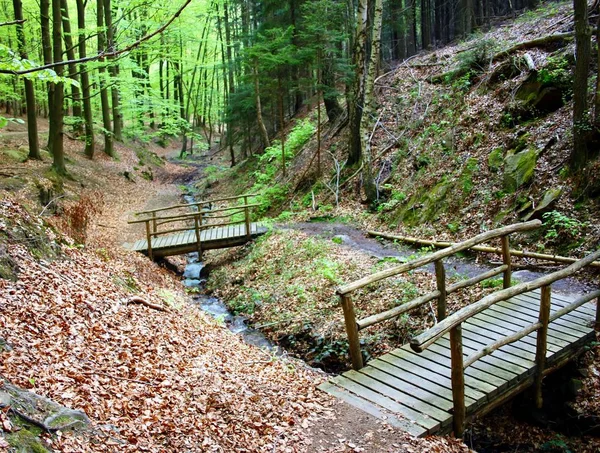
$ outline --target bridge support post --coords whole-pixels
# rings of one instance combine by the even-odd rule
[[[202,248],[201,243],[200,226],[202,223],[202,214],[200,211],[199,216],[194,216],[195,232],[196,239],[197,243],[198,259],[200,262],[202,259]]]
[[[597,299],[596,312],[595,327],[596,331],[600,329],[600,295]]]
[[[462,438],[464,432],[464,428],[466,416],[465,397],[464,371],[463,356],[462,326],[459,324],[450,330],[451,374],[451,378],[453,401],[453,429],[455,438]]]
[[[538,330],[537,334],[536,357],[536,371],[534,384],[535,398],[535,404],[538,409],[542,408],[543,403],[542,388],[542,380],[546,362],[547,340],[547,336],[551,304],[551,290],[550,286],[543,286],[541,289],[541,294],[539,320],[541,326]]]
[[[145,223],[146,227],[147,244],[148,256],[153,262],[153,258],[152,243],[151,245],[152,239],[152,235],[150,231],[150,223],[148,219]]]
[[[354,370],[359,370],[363,367],[363,363],[358,334],[358,329],[352,300],[350,295],[345,294],[340,295],[345,321],[346,328],[349,342],[349,348],[352,364]]]
[[[507,268],[504,272],[503,277],[503,288],[505,289],[511,287],[512,270],[511,257],[509,239],[508,235],[506,235],[501,237],[502,253],[503,264],[507,266]]]
[[[440,296],[438,298],[438,308],[437,310],[438,322],[443,320],[446,316],[447,301],[446,300],[447,295],[446,288],[446,275],[444,265],[441,259],[434,262],[435,266],[436,278],[437,289],[440,293]]]
[[[245,216],[245,220],[246,236],[249,241],[251,237],[250,218],[250,214],[248,204],[248,197],[244,195],[244,203],[245,207],[244,210]]]

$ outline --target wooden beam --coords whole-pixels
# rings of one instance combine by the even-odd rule
[[[438,321],[443,320],[446,316],[447,301],[446,300],[447,293],[446,292],[446,275],[444,265],[442,260],[435,260],[436,283],[437,289],[440,294],[438,297],[438,307],[437,311]]]
[[[353,368],[356,370],[360,370],[363,366],[362,354],[361,353],[357,326],[354,308],[351,296],[347,295],[342,295],[341,300],[345,321],[349,344],[349,350]]]
[[[493,277],[502,273],[506,270],[506,266],[502,265],[495,268],[489,271],[466,280],[462,280],[447,287],[447,294],[453,293],[460,289],[468,287]]]
[[[490,294],[479,301],[460,310],[434,326],[432,328],[412,339],[410,343],[412,349],[417,352],[421,352],[446,333],[469,318],[500,301],[506,300],[514,296],[546,286],[558,280],[571,276],[591,263],[600,258],[600,249],[585,258],[561,270],[529,282],[524,283]]]
[[[454,436],[461,439],[463,435],[466,414],[465,399],[464,366],[463,368],[462,325],[456,325],[450,332],[451,373],[453,404],[453,424]]]
[[[337,291],[338,294],[347,294],[377,281],[412,270],[433,262],[437,260],[445,258],[463,250],[471,248],[476,245],[486,241],[516,232],[527,231],[535,229],[541,225],[541,221],[537,220],[527,222],[514,224],[486,232],[480,234],[472,238],[453,245],[445,249],[427,255],[423,257],[407,263],[373,274],[341,287]]]
[[[539,323],[541,326],[538,331],[537,337],[536,356],[536,367],[534,383],[535,397],[536,408],[541,409],[543,404],[542,387],[543,372],[545,368],[546,364],[547,338],[551,304],[551,290],[549,285],[542,287],[540,304]]]
[[[506,235],[501,237],[502,254],[503,264],[508,268],[504,271],[503,280],[503,288],[505,289],[511,287],[512,270],[511,259],[511,255],[509,241],[509,237]]]
[[[451,247],[457,243],[429,240],[406,236],[401,236],[375,231],[368,231],[369,236],[380,237],[391,240],[396,240],[412,244],[432,246],[439,248],[444,248]],[[517,250],[510,250],[511,256],[530,258],[571,264],[577,262],[577,258],[566,257],[555,255],[543,254]],[[472,251],[502,255],[502,249],[491,247],[477,245],[469,248]],[[595,262],[590,264],[591,267],[600,268],[600,262]]]

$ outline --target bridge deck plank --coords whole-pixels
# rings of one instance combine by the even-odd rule
[[[321,389],[356,407],[380,418],[387,418],[389,413],[405,424],[400,428],[408,431],[418,425],[422,435],[449,431],[452,423],[452,402],[449,340],[447,335],[437,341],[421,354],[417,354],[405,345],[370,362],[361,371],[349,371],[320,386]],[[536,336],[535,332],[520,340],[505,346],[476,362],[465,370],[465,388],[467,415],[471,417],[511,392],[522,383],[529,383],[534,372]],[[496,304],[463,323],[463,353],[465,357],[502,338],[518,331],[529,324],[537,322],[539,307],[539,290]],[[590,323],[595,317],[594,308],[584,305],[565,317],[551,323],[549,327],[547,358],[548,366],[561,360],[578,349],[594,335]],[[552,311],[557,311],[570,303],[567,297],[552,295]]]
[[[219,227],[208,228],[201,231],[200,236],[200,240],[202,249],[227,248],[234,246],[242,245],[250,239],[254,238],[262,234],[266,233],[267,229],[258,223],[251,223],[250,228],[251,234],[249,239],[244,224],[231,225]],[[161,236],[152,239],[152,248],[154,257],[160,257],[169,256],[175,254],[183,254],[193,252],[197,250],[197,243],[196,234],[194,229],[168,235]],[[137,240],[130,248],[132,250],[147,253],[148,244],[146,239]]]

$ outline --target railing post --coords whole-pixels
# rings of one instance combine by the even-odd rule
[[[600,329],[600,295],[597,299],[596,311],[595,328],[596,330]]]
[[[248,204],[248,197],[244,195],[245,215],[245,219],[246,237],[247,237],[249,241],[251,236],[250,225],[250,216]]]
[[[462,326],[459,324],[450,330],[451,364],[451,378],[453,401],[453,424],[454,436],[458,438],[462,438],[464,429],[466,415],[465,398],[464,370],[463,359]]]
[[[202,220],[202,214],[200,211],[198,216],[194,216],[195,232],[197,244],[198,258],[199,262],[202,258],[202,253],[201,238],[199,225],[200,227]]]
[[[437,310],[438,322],[446,318],[446,313],[447,304],[446,297],[447,299],[446,287],[446,278],[444,265],[442,260],[437,260],[433,263],[435,264],[436,280],[437,288],[441,295],[438,298],[438,308]]]
[[[537,334],[536,357],[536,371],[534,384],[535,396],[535,403],[537,408],[539,409],[543,406],[542,389],[542,382],[543,374],[546,362],[547,340],[547,336],[551,304],[551,290],[550,286],[543,286],[541,289],[541,293],[539,321],[542,325],[538,330]]]
[[[363,363],[358,334],[358,329],[352,300],[350,295],[346,294],[340,295],[345,321],[349,344],[349,348],[352,364],[354,370],[359,370],[363,367]]]
[[[506,235],[501,237],[502,255],[503,260],[503,264],[507,266],[507,268],[504,272],[503,279],[503,288],[505,289],[511,287],[512,269],[511,258],[509,240],[508,235]]]
[[[157,212],[152,212],[152,232],[155,233],[157,232],[156,213]]]
[[[146,220],[145,224],[146,228],[147,243],[148,257],[152,260],[153,260],[152,243],[151,245],[152,235],[150,229],[150,220]]]

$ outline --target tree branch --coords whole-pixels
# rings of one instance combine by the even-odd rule
[[[178,18],[185,8],[190,4],[192,0],[186,0],[185,2],[169,20],[162,26],[153,32],[143,37],[126,47],[120,50],[114,50],[109,52],[103,51],[96,55],[83,58],[52,63],[34,68],[16,71],[12,70],[0,69],[0,74],[22,75],[45,70],[60,66],[83,63],[117,56],[130,51],[164,31],[174,20]]]
[[[0,27],[5,26],[16,25],[25,23],[27,21],[24,19],[20,19],[22,20],[17,20],[8,22],[0,23]]]

